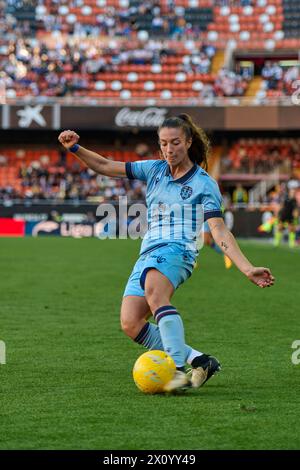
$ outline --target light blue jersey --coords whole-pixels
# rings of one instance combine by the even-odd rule
[[[197,239],[200,234],[203,221],[213,217],[222,217],[221,206],[221,196],[217,183],[199,166],[195,165],[181,178],[174,180],[171,174],[167,162],[160,160],[150,160],[131,163],[126,163],[126,170],[128,178],[141,180],[147,182],[147,189],[146,198],[147,208],[148,230],[143,240],[139,257],[130,276],[123,296],[144,296],[145,281],[147,273],[150,269],[156,269],[169,279],[175,289],[189,278],[194,268],[197,252]],[[197,211],[197,204],[201,210]]]
[[[204,233],[208,233],[212,232],[210,230],[210,228],[207,221],[204,223],[203,230]]]
[[[147,183],[147,191],[146,195],[148,230],[144,237],[141,247],[141,254],[145,253],[152,249],[161,247],[167,244],[174,243],[181,245],[184,250],[197,254],[197,240],[202,228],[203,222],[213,217],[222,217],[221,207],[222,203],[222,198],[216,181],[210,177],[206,171],[196,164],[182,177],[174,180],[167,162],[162,160],[146,160],[144,161],[130,162],[126,163],[126,171],[129,179],[138,179]]]

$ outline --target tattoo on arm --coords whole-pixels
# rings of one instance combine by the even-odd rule
[[[226,250],[227,252],[228,246],[223,240],[221,243],[221,247],[224,248],[225,252]]]

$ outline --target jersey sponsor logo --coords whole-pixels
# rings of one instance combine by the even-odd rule
[[[155,255],[153,255],[150,257],[156,259],[157,263],[160,263],[158,264],[165,262],[166,260],[166,258],[160,255],[159,256]]]
[[[186,199],[187,199],[192,195],[193,191],[191,187],[189,186],[183,186],[180,193],[181,198],[185,200]]]

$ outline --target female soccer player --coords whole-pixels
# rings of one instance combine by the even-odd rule
[[[209,142],[203,130],[197,126],[188,115],[183,114],[179,116],[167,118],[158,129],[159,142],[162,159],[122,163],[112,161],[78,145],[79,137],[74,131],[68,130],[61,133],[58,140],[68,150],[72,152],[91,169],[100,174],[113,177],[126,177],[147,182],[148,231],[143,240],[139,257],[129,278],[124,294],[121,310],[121,323],[123,331],[132,339],[150,349],[164,349],[174,360],[178,370],[171,382],[166,385],[165,391],[173,391],[189,386],[198,387],[204,384],[220,367],[218,360],[212,356],[197,351],[185,344],[184,329],[180,314],[170,302],[175,289],[191,275],[197,254],[197,238],[193,229],[198,213],[194,208],[200,205],[204,208],[204,220],[207,220],[214,240],[224,252],[247,278],[261,288],[272,286],[275,280],[269,269],[264,267],[254,267],[241,252],[233,236],[224,224],[221,209],[221,197],[217,183],[206,173]],[[149,310],[153,315],[157,325],[147,322]],[[191,375],[185,373],[185,362],[192,366]]]
[[[290,248],[294,248],[296,240],[296,233],[297,221],[299,214],[297,206],[296,194],[296,190],[291,188],[286,193],[280,209],[278,215],[278,222],[274,228],[274,246],[279,246],[283,236],[284,229],[287,225],[288,231],[288,242]]]

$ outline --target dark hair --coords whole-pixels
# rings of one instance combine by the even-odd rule
[[[187,114],[180,114],[179,116],[166,118],[160,126],[158,130],[158,135],[162,128],[182,128],[184,132],[187,139],[192,139],[192,143],[188,151],[188,155],[191,161],[201,166],[206,170],[208,166],[208,159],[210,151],[210,143],[208,138],[205,132],[193,122],[192,118]]]

